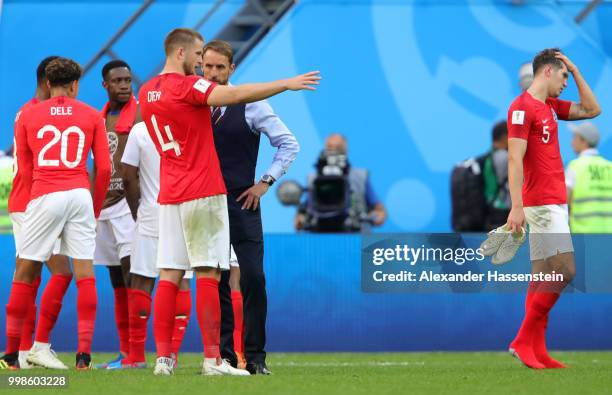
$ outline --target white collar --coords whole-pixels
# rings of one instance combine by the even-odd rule
[[[584,150],[579,154],[579,157],[588,156],[596,156],[600,154],[596,148],[588,148]]]

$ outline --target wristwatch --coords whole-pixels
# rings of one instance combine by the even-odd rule
[[[270,186],[272,186],[276,180],[270,175],[266,174],[261,177],[261,182],[268,184]]]

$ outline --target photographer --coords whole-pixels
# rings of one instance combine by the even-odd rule
[[[307,190],[304,201],[300,206],[294,222],[296,230],[303,230],[315,232],[360,232],[365,225],[371,224],[377,226],[383,225],[387,215],[383,203],[378,200],[370,182],[367,170],[351,167],[347,157],[347,142],[344,136],[338,133],[334,133],[327,137],[324,148],[315,166],[318,172],[309,176]]]

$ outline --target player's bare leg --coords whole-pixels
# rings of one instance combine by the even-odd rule
[[[78,325],[78,347],[76,357],[76,370],[86,370],[91,368],[91,345],[94,333],[97,304],[96,286],[93,265],[93,260],[84,260],[74,259],[74,273],[78,290],[77,301]]]
[[[72,270],[68,256],[61,255],[52,255],[48,262],[46,264],[51,274],[72,275]]]
[[[243,301],[240,285],[240,268],[237,266],[230,266],[230,274],[229,283],[231,291],[231,296],[234,319],[234,331],[233,338],[234,348],[237,359],[237,367],[240,369],[246,369],[246,360],[244,356],[244,341],[243,332],[244,328]]]
[[[147,277],[132,273],[130,279],[130,288],[140,290],[147,293],[147,294],[151,295],[153,291],[156,279],[154,278]]]
[[[123,281],[126,287],[130,286],[131,273],[130,272],[130,255],[120,259],[121,265],[121,269],[123,277]]]

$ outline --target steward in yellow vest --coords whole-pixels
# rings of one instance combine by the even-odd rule
[[[570,228],[573,233],[612,233],[612,163],[601,156],[595,148],[599,141],[599,133],[594,125],[590,123],[585,123],[571,128],[574,133],[572,147],[580,156],[569,163],[566,173],[566,183],[568,190],[568,201],[570,208]]]

